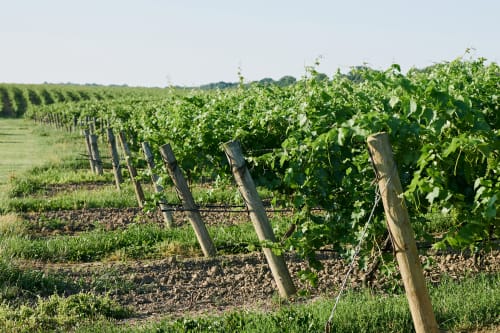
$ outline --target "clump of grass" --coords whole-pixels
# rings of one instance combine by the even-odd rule
[[[4,304],[0,306],[0,326],[7,332],[39,332],[56,331],[63,332],[68,331],[85,323],[113,319],[123,319],[129,317],[132,311],[118,304],[106,296],[99,296],[89,293],[79,293],[66,298],[55,295],[53,295],[46,299],[39,298],[36,304],[32,307],[24,305],[16,309]]]
[[[40,270],[36,270],[27,268],[21,268],[14,264],[9,260],[3,257],[0,261],[0,300],[11,300],[20,301],[23,296],[27,298],[33,298],[34,295],[43,296],[47,296],[54,293],[59,294],[75,292],[78,287],[72,282],[56,274],[48,274]]]
[[[16,215],[11,213],[12,214],[0,215],[0,236],[4,237],[13,236],[20,236],[28,234],[28,229],[26,223],[23,222],[21,218]]]
[[[10,178],[10,183],[11,185],[8,191],[8,198],[24,197],[32,194],[37,193],[43,190],[43,182],[38,179],[34,178],[22,177],[16,177],[14,176]]]

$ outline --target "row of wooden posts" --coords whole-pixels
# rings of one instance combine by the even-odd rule
[[[416,332],[439,332],[427,289],[406,207],[402,198],[402,188],[393,156],[387,133],[379,133],[369,137],[367,141],[376,172],[388,225],[407,296]],[[239,143],[234,141],[223,144],[223,147],[231,167],[235,180],[247,206],[254,227],[260,241],[275,241],[275,237],[262,203],[246,165]],[[160,153],[175,186],[205,256],[215,256],[216,250],[198,211],[192,195],[181,171],[170,145],[166,144],[160,147]],[[270,248],[262,248],[281,296],[289,297],[295,294],[296,290],[283,257],[274,253]],[[137,172],[132,164],[131,153],[124,133],[120,132],[119,138],[140,208],[145,201],[144,194],[137,179]],[[85,135],[91,169],[97,173],[102,173],[102,165],[97,145],[97,136],[86,130]],[[107,136],[115,180],[118,190],[122,181],[119,159],[112,130],[107,128]],[[142,147],[151,175],[155,191],[160,194],[163,190],[158,183],[158,178],[153,171],[155,167],[152,153],[148,143],[143,141]],[[160,203],[160,209],[167,226],[173,227],[173,219],[167,203],[163,199]]]
[[[378,133],[368,137],[367,142],[376,173],[386,216],[388,229],[391,236],[416,332],[439,332],[426,285],[406,207],[403,198],[401,185],[387,133]],[[260,240],[274,241],[274,235],[266,214],[245,163],[239,143],[230,141],[223,146],[231,166],[235,179],[248,207],[251,219]],[[215,248],[202,221],[186,182],[183,177],[169,144],[161,147],[160,152],[178,191],[186,211],[205,255],[210,256],[215,255]],[[293,295],[296,291],[283,258],[274,254],[270,248],[264,248],[263,250],[281,296],[286,297]],[[124,134],[120,133],[119,137],[140,208],[145,200],[140,184],[136,181],[137,173],[131,162],[131,154]],[[97,173],[103,173],[97,142],[97,136],[86,130],[85,135],[91,169]],[[116,185],[119,190],[122,181],[120,165],[113,132],[108,128],[107,133]],[[35,119],[35,121],[48,123],[58,128],[74,131],[80,126],[75,117],[70,125],[58,116],[49,115],[43,119]],[[173,221],[167,202],[160,202],[160,208],[167,225],[172,227]],[[151,150],[146,142],[142,146],[148,166],[153,170],[154,166]],[[157,177],[151,172],[155,191],[161,193],[162,189],[157,183]],[[95,118],[85,122],[91,126],[92,132],[97,127]],[[105,133],[105,125],[100,123],[100,132]]]
[[[393,157],[392,151],[387,133],[379,133],[369,137],[367,141],[380,189],[389,229],[406,292],[416,332],[438,332],[438,328],[432,308],[408,215],[402,195],[403,191]],[[275,237],[262,202],[246,165],[239,142],[232,141],[222,145],[227,157],[240,192],[246,204],[254,227],[260,241],[268,241],[275,242]],[[160,153],[175,186],[205,256],[215,256],[216,250],[206,228],[169,143],[160,147]],[[295,294],[296,290],[283,257],[274,253],[271,248],[262,248],[281,296],[289,297]],[[138,202],[141,208],[145,199],[140,184],[136,181],[137,173],[131,162],[131,153],[124,133],[120,132],[119,136],[132,182],[134,186]],[[99,156],[96,135],[85,131],[86,142],[92,170],[97,173],[102,173],[102,163]],[[115,140],[112,130],[108,128],[107,135],[117,189],[122,181],[120,166]],[[163,190],[158,183],[158,178],[153,171],[155,167],[152,153],[148,143],[143,141],[142,147],[151,175],[155,191],[160,194]],[[167,225],[173,227],[173,219],[167,203],[163,200],[159,205]]]
[[[433,312],[408,214],[402,194],[402,188],[395,163],[388,135],[384,133],[378,133],[368,137],[367,142],[380,190],[388,227],[405,289],[416,333],[430,332],[435,333],[440,332]],[[244,199],[259,240],[264,241],[275,241],[275,237],[263,206],[248,170],[238,142],[228,142],[223,146],[240,192]],[[201,218],[187,184],[178,165],[170,145],[160,146],[160,154],[175,185],[205,256],[215,256],[215,247]],[[284,260],[267,247],[263,251],[277,285],[281,297],[291,297],[296,291]],[[96,119],[89,119],[85,123],[90,124],[92,132],[84,131],[91,169],[94,173],[103,173],[103,166],[98,147],[97,136],[93,133],[96,128]],[[137,179],[137,172],[132,163],[131,154],[125,135],[122,131],[118,136],[124,153],[127,166],[135,191],[139,206],[143,206],[145,199],[141,186]],[[100,122],[100,133],[107,133],[107,138],[117,190],[123,182],[115,138],[111,129],[106,129],[104,124]],[[155,169],[152,151],[145,141],[142,147],[148,166],[151,170],[151,177],[156,193],[164,191],[158,183],[158,178],[152,170]],[[71,125],[56,116],[49,116],[45,121],[58,128],[74,131],[80,126],[74,117]],[[163,199],[160,203],[160,208],[167,226],[173,226],[173,219],[167,203]]]
[[[269,221],[263,204],[258,194],[252,178],[246,166],[239,142],[233,141],[223,145],[227,157],[232,167],[233,174],[241,194],[247,206],[250,217],[260,241],[268,241],[275,242],[276,240],[272,227]],[[216,255],[216,248],[203,221],[192,194],[181,170],[178,165],[176,158],[169,143],[160,147],[160,153],[178,194],[182,202],[183,208],[194,230],[203,253],[207,257],[212,257]],[[283,257],[274,253],[270,248],[264,248],[263,251],[277,285],[281,297],[289,297],[297,292]],[[128,146],[125,133],[121,131],[118,136],[139,206],[143,207],[145,200],[145,196],[140,183],[137,179],[137,172],[132,162],[131,152]],[[98,139],[96,134],[91,134],[89,130],[84,130],[85,141],[91,170],[97,174],[103,174],[103,165],[98,146]],[[107,128],[107,141],[117,189],[120,190],[120,185],[123,181],[116,140],[112,130]],[[150,170],[151,178],[155,192],[162,194],[163,188],[158,183],[158,177],[153,171],[155,167],[153,155],[150,146],[147,142],[142,142],[142,148],[145,159]],[[171,210],[164,198],[161,198],[159,207],[167,227],[173,227],[174,223]]]

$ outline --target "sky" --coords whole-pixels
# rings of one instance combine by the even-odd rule
[[[404,70],[414,67],[425,67],[437,62],[451,61],[464,55],[467,49],[473,50],[465,58],[483,57],[492,62],[500,63],[500,0],[342,0],[246,0],[14,0],[0,0],[0,82],[15,83],[68,83],[126,84],[130,86],[166,86],[171,85],[194,86],[218,81],[237,82],[239,71],[247,82],[269,77],[276,80],[288,74],[299,78],[307,73],[305,68],[319,61],[317,69],[331,77],[338,69],[345,73],[353,66],[366,65],[378,69],[385,69],[394,63],[400,64]]]

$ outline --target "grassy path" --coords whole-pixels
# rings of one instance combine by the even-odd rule
[[[63,132],[46,127],[40,126],[29,120],[25,119],[8,119],[0,118],[0,203],[4,203],[8,200],[7,195],[10,184],[10,180],[15,177],[20,177],[32,168],[49,163],[57,164],[71,154],[75,154],[79,149],[75,144],[75,137]]]
[[[22,119],[0,119],[0,150],[1,154],[0,163],[0,186],[5,185],[9,178],[37,164],[41,163],[44,156],[47,152],[43,146],[44,140],[39,134],[35,134],[36,127],[29,121]]]
[[[0,118],[0,187],[5,186],[8,182],[9,178],[16,176],[33,167],[47,162],[60,160],[61,157],[69,152],[71,148],[67,141],[63,139],[62,133],[41,127],[28,120],[22,119],[4,119]]]

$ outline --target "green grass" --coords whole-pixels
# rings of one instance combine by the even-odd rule
[[[34,306],[23,305],[17,308],[11,307],[5,304],[0,304],[0,326],[3,332],[67,332],[86,323],[90,323],[112,319],[123,319],[128,317],[132,314],[130,310],[118,304],[106,296],[99,296],[89,293],[79,293],[68,297],[62,297],[53,295],[46,299],[40,298]]]
[[[177,228],[167,229],[155,224],[132,224],[124,229],[109,231],[100,228],[70,236],[64,235],[45,238],[38,238],[30,236],[25,232],[20,234],[13,234],[10,230],[22,230],[23,221],[17,221],[21,226],[10,225],[0,236],[0,254],[5,257],[53,262],[87,262],[103,260],[161,258],[174,255],[187,256],[201,256],[202,254],[193,230],[189,224]],[[219,226],[207,227],[219,254],[228,254],[245,253],[259,248],[260,244],[250,222],[232,226]],[[281,229],[286,224],[286,220],[277,220],[275,224],[281,223]]]
[[[10,177],[14,177],[34,167],[50,161],[55,162],[60,161],[63,157],[74,154],[74,147],[75,136],[41,127],[28,120],[20,119],[2,119],[0,121],[0,150],[2,153],[2,158],[0,161],[0,185],[5,185],[8,181]]]
[[[62,276],[55,274],[46,274],[42,271],[28,268],[24,269],[20,268],[10,260],[6,258],[0,258],[0,301],[12,301],[16,303],[21,302],[25,299],[32,299],[34,296],[39,297],[48,296],[54,294],[60,294],[75,292],[79,287],[72,281]]]
[[[2,157],[0,160],[0,213],[4,205],[8,200],[8,196],[11,180],[22,179],[27,171],[32,170],[36,173],[36,168],[46,164],[59,165],[64,160],[74,160],[78,156],[78,152],[82,151],[78,142],[80,140],[78,135],[73,135],[41,126],[39,126],[28,120],[22,119],[0,119],[0,149]]]
[[[39,212],[57,210],[71,210],[87,208],[99,208],[112,207],[119,208],[136,207],[137,203],[131,186],[126,186],[119,193],[113,185],[108,185],[102,187],[97,190],[89,190],[83,189],[66,192],[62,192],[50,197],[42,196],[31,196],[19,198],[10,198],[4,205],[4,212],[23,212],[34,211]]]

